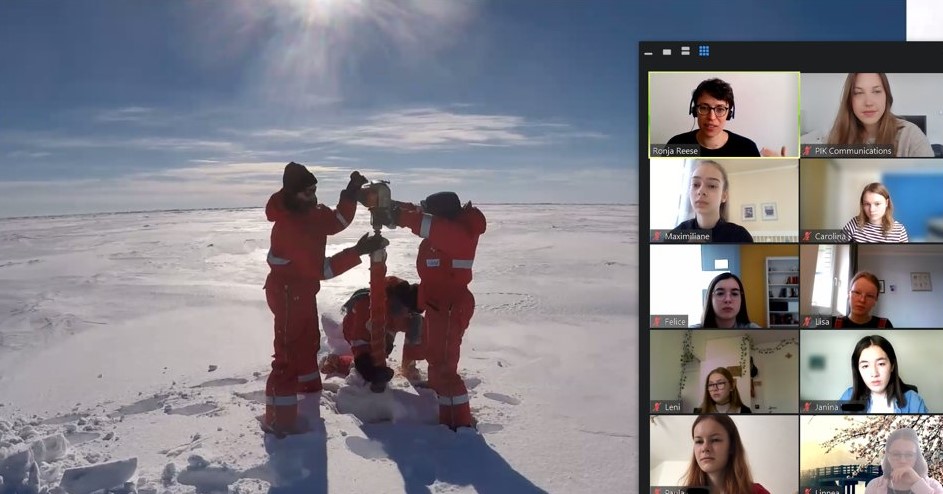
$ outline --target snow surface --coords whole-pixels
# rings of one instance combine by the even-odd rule
[[[326,379],[319,407],[307,407],[314,432],[274,442],[263,435],[255,418],[264,411],[264,385],[271,359],[272,318],[262,293],[270,228],[261,209],[177,211],[10,219],[0,220],[0,477],[0,493],[42,491],[78,493],[102,489],[138,493],[425,492],[631,492],[637,490],[637,259],[637,209],[633,206],[551,205],[482,205],[490,224],[480,243],[472,288],[477,300],[476,313],[464,340],[460,370],[469,388],[480,434],[457,434],[436,423],[435,397],[429,390],[416,390],[398,375],[387,392],[377,395],[362,388],[357,377]],[[336,336],[340,306],[355,289],[368,285],[367,263],[323,284],[317,300],[327,330]],[[388,272],[415,280],[414,256],[419,239],[403,229],[384,232],[390,240]],[[329,254],[351,245],[368,229],[368,214],[361,207],[352,227],[329,239]],[[322,353],[327,351],[329,335],[322,335]]]

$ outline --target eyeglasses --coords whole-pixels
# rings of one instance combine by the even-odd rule
[[[916,456],[916,454],[911,452],[905,453],[896,452],[888,453],[888,456],[895,460],[899,460],[903,459],[908,460],[913,460]]]
[[[857,291],[854,290],[850,292],[851,296],[855,298],[863,298],[867,300],[875,300],[877,299],[877,295],[869,293],[867,294]]]
[[[708,383],[707,388],[710,389],[720,389],[724,388],[727,384],[727,383],[728,382],[724,381],[722,382]]]
[[[697,114],[701,116],[706,116],[712,111],[718,117],[723,117],[728,113],[729,107],[724,106],[720,106],[712,107],[705,104],[701,104],[696,106]]]

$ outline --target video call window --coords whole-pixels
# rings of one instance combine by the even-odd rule
[[[652,272],[649,291],[651,312],[650,326],[654,328],[679,327],[675,320],[685,317],[686,327],[712,329],[788,327],[799,328],[800,294],[799,246],[794,244],[743,244],[739,245],[652,245],[649,253]]]
[[[860,327],[887,328],[943,328],[943,307],[934,291],[933,280],[943,278],[943,244],[896,245],[876,244],[857,245],[800,245],[800,312],[804,315],[822,316],[830,321],[826,324],[814,316],[812,323],[802,327],[834,328],[838,319],[844,320],[838,329]]]
[[[799,107],[799,74],[795,72],[760,72],[756,73],[736,72],[651,72],[649,76],[650,157],[798,157],[798,130],[796,119]]]
[[[938,493],[943,491],[940,481],[943,475],[939,437],[943,416],[939,415],[920,416],[882,415],[853,416],[816,415],[800,417],[800,492],[873,493],[910,492]]]
[[[641,491],[657,494],[695,494],[699,492],[824,494],[943,493],[943,396],[934,366],[943,336],[943,308],[939,295],[943,273],[943,79],[943,42],[642,42],[639,47],[638,140],[640,192],[640,317],[639,352]],[[708,452],[723,468],[697,463],[696,427],[706,428],[745,448],[747,459]],[[735,483],[724,469],[734,464],[745,474]],[[731,431],[749,431],[737,442]]]
[[[925,159],[878,160],[872,159],[803,159],[800,163],[800,226],[802,231],[819,230],[840,230],[848,235],[850,242],[871,243],[943,242],[943,160]]]
[[[799,330],[723,330],[707,331],[685,330],[655,330],[650,334],[652,368],[650,385],[652,399],[650,414],[704,413],[765,414],[798,412],[798,400]]]
[[[850,329],[839,331],[804,331],[802,338],[802,356],[800,366],[800,401],[856,401],[865,406],[854,408],[846,407],[842,412],[902,414],[943,413],[943,387],[938,385],[939,342],[943,336],[943,330]]]
[[[939,113],[939,88],[943,86],[943,74],[928,73],[805,73],[801,77],[801,141],[803,145],[827,145],[840,147],[829,149],[822,146],[816,156],[854,158],[853,154],[841,156],[843,146],[885,145],[891,148],[889,155],[865,156],[861,157],[935,158],[943,157],[943,117]]]
[[[661,487],[661,492],[667,492],[669,487],[706,487],[710,475],[724,478],[728,492],[747,492],[770,493],[791,493],[797,491],[799,466],[799,416],[766,416],[708,414],[697,416],[654,416],[647,426],[652,446],[648,452],[650,486],[642,492],[654,492],[653,487]]]
[[[781,160],[771,163],[767,160],[755,159],[663,159],[651,168],[650,192],[652,200],[650,221],[652,230],[661,231],[660,238],[649,237],[654,242],[684,241],[683,233],[700,230],[710,230],[711,236],[710,243],[777,243],[798,241],[799,219],[799,173],[798,160]]]

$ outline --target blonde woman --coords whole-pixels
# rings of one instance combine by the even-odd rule
[[[862,191],[859,201],[859,214],[843,226],[843,231],[849,235],[855,243],[908,243],[909,239],[906,229],[903,224],[893,218],[894,207],[889,191],[883,184],[875,182],[867,185]]]
[[[845,81],[839,110],[832,128],[826,140],[827,145],[891,145],[895,157],[934,157],[934,153],[927,137],[915,124],[895,116],[891,111],[893,99],[888,79],[885,73],[849,73]]]

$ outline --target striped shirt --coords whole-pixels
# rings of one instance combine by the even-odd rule
[[[909,242],[908,234],[904,226],[899,222],[895,220],[891,228],[885,235],[882,229],[882,225],[876,225],[868,222],[863,227],[859,226],[857,218],[853,218],[843,227],[843,231],[851,236],[853,241],[859,243],[905,243]]]

